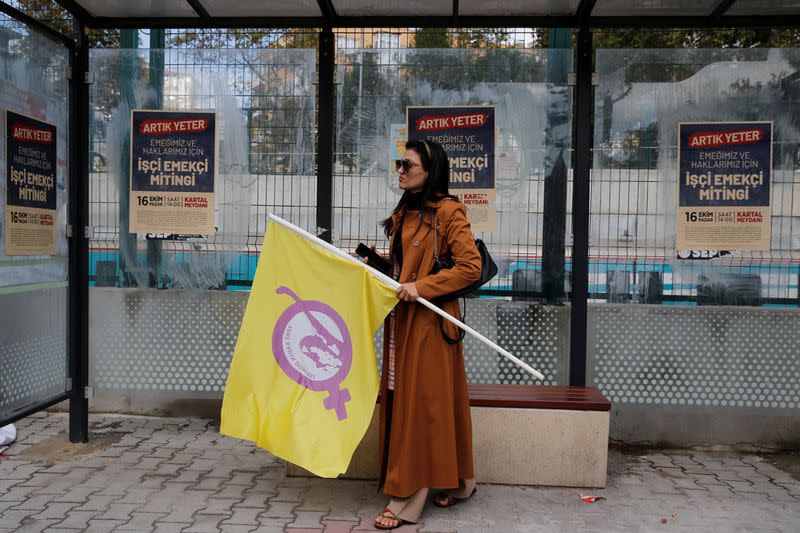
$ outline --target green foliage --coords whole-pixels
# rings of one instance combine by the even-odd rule
[[[784,57],[795,72],[800,68],[800,54],[791,48],[800,46],[800,30],[766,29],[761,30],[727,29],[709,31],[689,30],[645,31],[627,29],[623,30],[597,30],[594,34],[595,49],[612,48],[626,49],[625,53],[605,56],[601,76],[624,74],[624,85],[610,91],[597,92],[601,103],[595,111],[599,119],[597,132],[600,144],[604,149],[599,152],[603,167],[612,168],[656,168],[658,151],[652,148],[656,143],[649,140],[658,138],[658,123],[645,124],[641,129],[611,133],[611,122],[615,105],[625,105],[625,98],[636,83],[676,83],[690,78],[709,65],[718,62],[767,60],[769,48],[785,48]],[[770,83],[752,80],[745,74],[722,89],[715,105],[723,105],[730,110],[732,120],[757,120],[767,116],[776,116],[776,109],[783,108],[777,113],[789,123],[797,124],[800,119],[800,112],[796,112],[800,86],[791,70],[774,76]],[[640,49],[703,49],[703,53],[691,54],[649,53],[646,59],[636,57]],[[783,157],[782,148],[776,144],[775,153],[776,161]],[[781,123],[776,124],[776,138],[780,135]],[[696,104],[686,101],[688,107]]]
[[[13,0],[5,2],[13,7],[37,20],[66,35],[72,33],[72,26],[73,22],[71,14],[53,0]]]
[[[419,28],[414,31],[414,47],[419,48],[451,48],[451,41],[447,30],[443,28],[437,28],[429,29]]]
[[[338,113],[342,118],[336,140],[336,152],[342,154],[338,158],[338,163],[349,168],[350,172],[361,164],[369,161],[368,154],[362,153],[359,143],[365,136],[364,132],[359,130],[360,124],[370,122],[365,119],[369,109],[374,109],[375,102],[389,94],[390,84],[384,72],[378,65],[380,53],[370,53],[358,54],[354,53],[347,57],[342,84],[336,89],[341,92],[341,97],[336,99],[341,107]]]
[[[418,28],[414,31],[413,48],[461,48],[492,49],[508,47],[510,43],[511,34],[507,29],[499,28],[478,29],[458,28],[451,29],[441,28]]]
[[[120,44],[120,34],[119,30],[92,29],[88,29],[87,32],[88,43],[91,48],[118,48]]]
[[[758,29],[672,30],[647,30],[632,28],[624,29],[598,29],[593,31],[594,48],[750,48],[795,47],[800,46],[800,29]]]
[[[470,84],[484,81],[495,82],[507,82],[522,83],[545,82],[547,74],[545,56],[540,52],[504,48],[495,48],[476,53],[468,68],[467,79]]]
[[[244,29],[231,28],[227,29],[195,29],[170,32],[167,42],[169,48],[264,48],[273,47],[288,48],[316,46],[318,40],[317,32],[292,31],[269,29]]]
[[[69,12],[53,0],[14,0],[7,3],[63,34],[68,36],[73,35],[73,18]],[[89,46],[97,48],[111,48],[119,46],[119,32],[115,30],[106,30],[88,29],[87,34]]]
[[[501,28],[488,28],[486,29],[466,29],[458,30],[454,35],[454,48],[498,48],[507,45],[510,37],[508,30]]]
[[[283,31],[282,38],[276,41],[272,46],[278,48],[317,48],[319,44],[319,29],[296,29],[294,30],[287,30]]]

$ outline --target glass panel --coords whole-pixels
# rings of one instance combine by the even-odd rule
[[[185,398],[221,398],[249,294],[243,291],[159,291],[143,289],[92,288],[90,292],[90,382],[97,392],[111,391],[112,402],[117,403],[116,391],[142,391],[146,400],[158,405],[157,393]]]
[[[83,7],[93,15],[100,17],[119,17],[123,18],[132,17],[197,17],[197,14],[187,1],[183,0],[139,0],[135,2],[124,0],[77,0],[77,3]]]
[[[55,30],[67,35],[72,31],[74,19],[71,13],[65,9],[54,0],[39,0],[32,2],[29,0],[4,0],[8,4],[31,17]]]
[[[591,196],[590,293],[596,303],[590,306],[588,375],[614,403],[652,403],[682,406],[733,406],[777,409],[798,406],[798,351],[796,347],[800,269],[800,116],[796,103],[800,58],[799,49],[613,50],[597,50],[596,63],[600,83],[595,92],[595,131]],[[771,245],[768,251],[703,250],[685,251],[676,250],[678,122],[735,122],[772,121]],[[598,302],[656,305],[606,305]]]
[[[68,241],[66,237],[67,208],[69,83],[66,76],[69,64],[69,53],[62,45],[11,19],[0,13],[0,164],[2,180],[0,187],[0,219],[2,226],[0,233],[0,370],[0,415],[44,401],[66,390],[67,366],[67,281]],[[14,210],[9,209],[8,202],[22,199],[13,197],[14,191],[7,188],[10,165],[15,171],[41,169],[38,175],[56,176],[52,187],[45,185],[43,189],[25,188],[55,196],[55,213],[44,213],[55,218],[55,252],[51,255],[17,255],[5,238],[13,227],[7,225]],[[31,143],[17,139],[12,145],[6,137],[6,110],[55,126],[55,158]],[[51,235],[33,239],[52,243]],[[15,190],[20,196],[22,188]],[[52,209],[36,209],[47,212]]]
[[[211,16],[218,17],[256,16],[260,17],[275,16],[279,17],[290,16],[321,16],[318,2],[314,0],[287,0],[279,2],[275,1],[265,2],[261,0],[239,0],[232,2],[225,0],[202,0],[202,4]]]
[[[240,318],[227,309],[226,291],[249,289],[266,227],[267,214],[272,212],[312,232],[316,231],[315,106],[316,53],[311,49],[229,50],[172,49],[168,50],[92,50],[90,59],[97,78],[91,88],[91,128],[90,223],[95,232],[90,243],[90,264],[92,309],[91,370],[99,388],[130,389],[159,388],[150,380],[152,364],[177,365],[186,348],[187,337],[173,333],[180,322],[182,332],[189,322],[197,325],[217,348],[204,350],[192,342],[189,357],[205,357],[214,368],[227,369],[233,346],[225,345],[222,332],[238,326]],[[160,109],[176,111],[216,111],[218,133],[215,234],[210,235],[129,233],[130,126],[132,109]],[[209,391],[201,381],[186,380],[172,384],[168,390]],[[146,288],[191,289],[195,291],[150,291]],[[237,301],[246,302],[246,294],[242,292]],[[178,322],[168,317],[183,316]]]
[[[642,1],[620,0],[598,0],[592,12],[592,16],[635,16],[639,15],[650,16],[677,16],[710,15],[720,0],[648,0]]]
[[[452,15],[453,5],[451,1],[445,0],[332,0],[336,13],[342,16],[407,16],[412,17],[438,15]]]
[[[723,307],[646,306],[590,304],[588,342],[590,348],[589,366],[593,384],[599,387],[616,408],[624,412],[631,405],[662,405],[686,411],[701,408],[757,408],[788,413],[790,409],[800,409],[800,337],[796,333],[800,325],[800,314],[794,309]],[[639,435],[646,434],[651,427],[638,429]],[[639,417],[634,424],[650,425]],[[662,418],[660,431],[668,434]]]
[[[756,15],[760,16],[773,15],[797,15],[800,10],[800,0],[738,0],[724,13],[727,15]]]
[[[800,242],[798,235],[800,192],[796,185],[800,118],[789,95],[794,86],[800,55],[796,49],[749,49],[735,50],[599,50],[597,55],[600,84],[596,91],[594,171],[592,189],[591,256],[599,258],[592,266],[591,292],[593,297],[619,301],[643,301],[651,297],[695,303],[734,302],[740,296],[747,305],[773,304],[796,305],[798,296],[796,264]],[[677,259],[675,236],[677,159],[676,142],[678,122],[743,121],[773,120],[772,222],[771,250],[764,252],[725,252],[722,257],[697,256],[694,260]],[[652,281],[657,295],[645,296],[644,286]],[[733,293],[721,296],[722,286],[727,286]]]
[[[513,353],[546,374],[548,383],[565,383],[569,316],[550,306],[533,302],[564,301],[564,258],[568,198],[568,168],[570,160],[570,133],[571,93],[566,76],[571,64],[572,50],[492,49],[372,49],[340,49],[337,61],[342,82],[337,88],[337,150],[334,174],[334,243],[345,250],[354,250],[359,242],[374,243],[385,253],[388,243],[377,223],[392,211],[400,197],[391,161],[391,149],[399,128],[406,122],[406,106],[492,105],[496,113],[496,230],[476,233],[487,245],[501,273],[485,287],[485,298],[469,300],[468,323],[484,334],[507,345]],[[527,378],[499,361],[495,355],[476,343],[465,341],[469,378],[475,382],[527,382]],[[560,263],[561,274],[553,284],[552,270],[543,269],[543,255]],[[550,212],[544,202],[549,193],[554,210]],[[526,336],[541,327],[541,334]],[[529,302],[508,301],[520,298]]]
[[[581,0],[536,0],[532,1],[520,0],[460,0],[458,9],[459,15],[468,16],[485,15],[489,16],[524,15],[570,15],[574,14]]]

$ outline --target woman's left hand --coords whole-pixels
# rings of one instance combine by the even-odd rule
[[[418,291],[414,282],[409,283],[404,283],[399,286],[396,290],[396,294],[399,299],[403,301],[412,302],[416,301],[419,296]]]

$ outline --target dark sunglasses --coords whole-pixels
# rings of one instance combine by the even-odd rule
[[[415,166],[418,164],[406,159],[396,159],[395,162],[395,170],[398,170],[402,168],[402,173],[407,173],[411,167]]]

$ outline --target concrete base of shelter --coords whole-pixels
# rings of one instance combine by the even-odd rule
[[[476,476],[479,483],[581,487],[606,487],[610,412],[484,407],[472,407],[474,456]],[[373,418],[364,438],[356,450],[348,470],[340,477],[351,479],[376,479],[378,470],[378,411],[377,406]],[[312,476],[309,472],[293,464],[287,464],[287,476]]]

